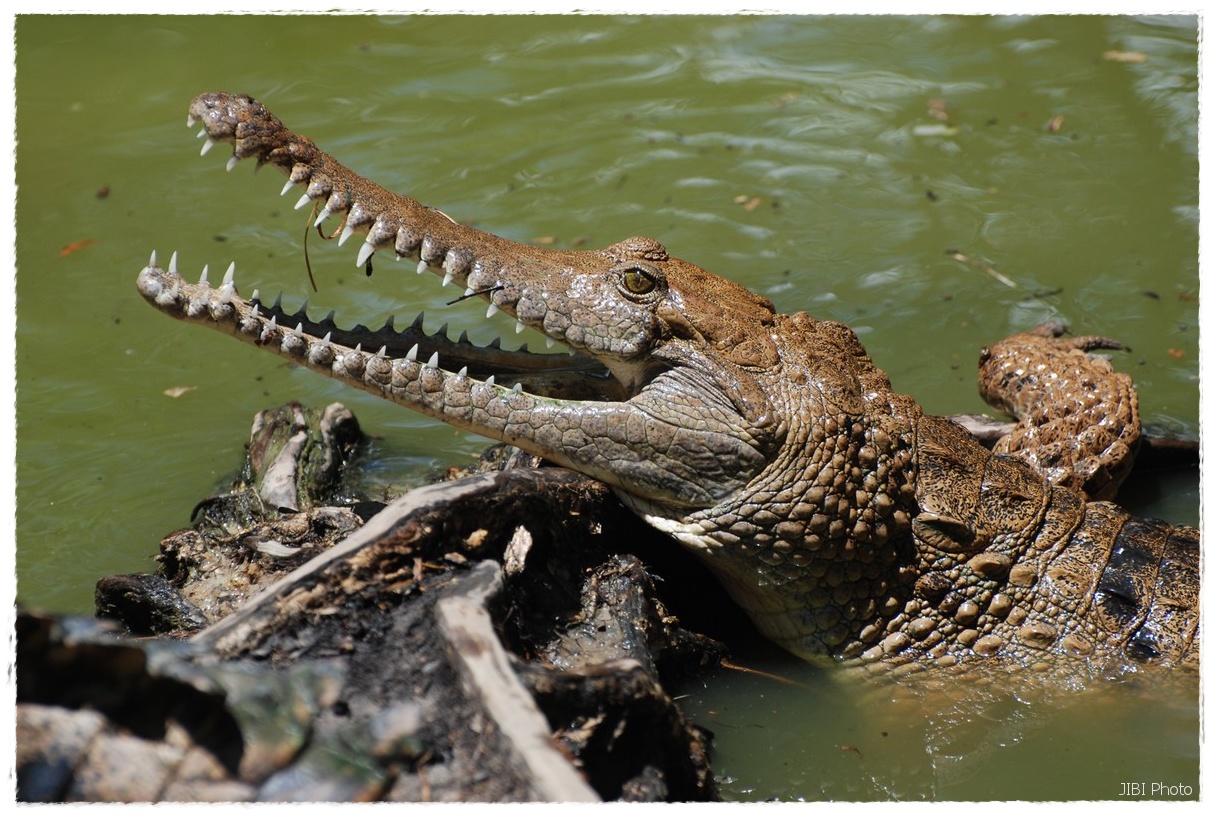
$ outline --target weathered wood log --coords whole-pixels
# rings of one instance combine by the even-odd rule
[[[278,576],[230,614],[185,641],[135,641],[54,620],[28,618],[19,638],[22,800],[480,800],[709,799],[716,796],[707,760],[707,737],[685,721],[662,683],[717,666],[721,645],[681,630],[656,597],[655,585],[638,559],[612,553],[636,547],[638,523],[602,484],[562,469],[525,467],[484,473],[417,489],[390,503],[347,538],[298,565],[312,544],[286,556],[251,546],[240,527],[246,494],[232,507],[224,495],[195,529],[169,538],[167,572],[201,598],[228,576]],[[161,578],[112,577],[110,601],[127,593],[124,620],[197,621],[163,599],[171,588]],[[296,524],[307,537],[326,508],[271,509],[273,524]],[[592,724],[614,724],[637,752],[611,751]],[[208,567],[173,561],[185,534]],[[136,782],[117,769],[155,765]],[[251,528],[265,532],[266,519],[248,515]],[[221,527],[223,534],[205,542],[206,526]],[[146,589],[153,611],[138,609]]]

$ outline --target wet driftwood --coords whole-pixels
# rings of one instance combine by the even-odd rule
[[[667,612],[638,553],[638,543],[654,536],[599,483],[563,469],[529,467],[490,471],[414,490],[389,503],[334,545],[330,541],[359,503],[308,506],[312,499],[280,499],[327,470],[300,467],[309,439],[329,451],[350,451],[352,437],[334,447],[333,408],[302,423],[298,407],[286,407],[277,419],[291,445],[260,451],[256,423],[250,462],[227,499],[207,502],[195,528],[166,537],[159,577],[112,577],[99,583],[99,609],[145,631],[206,626],[189,638],[134,639],[97,625],[22,615],[18,641],[18,795],[25,801],[322,800],[494,801],[699,800],[716,796],[707,760],[708,737],[684,719],[665,688],[719,664],[720,645],[683,629]],[[274,473],[277,498],[267,502],[265,473]],[[314,495],[323,502],[343,494],[331,484]]]

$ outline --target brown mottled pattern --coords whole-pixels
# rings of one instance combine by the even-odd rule
[[[1096,499],[1111,499],[1129,472],[1140,437],[1138,398],[1128,375],[1114,371],[1108,360],[1087,353],[1094,349],[1123,349],[1116,340],[1094,336],[1066,337],[1064,326],[1049,322],[984,349],[980,356],[979,389],[986,402],[1011,414],[1021,422],[994,447],[998,453],[1011,453],[1046,473],[1053,484],[1064,485]]]

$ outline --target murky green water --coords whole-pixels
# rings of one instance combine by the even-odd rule
[[[189,98],[205,90],[247,91],[361,173],[509,238],[602,246],[633,234],[655,235],[676,254],[766,293],[785,311],[804,310],[850,323],[895,382],[934,412],[980,411],[972,374],[980,345],[1049,317],[1124,340],[1135,350],[1116,359],[1141,385],[1143,414],[1153,429],[1195,438],[1198,430],[1198,339],[1196,21],[1192,18],[713,18],[21,17],[17,24],[17,174],[18,596],[26,605],[87,613],[95,580],[105,574],[152,569],[156,544],[239,463],[243,434],[256,410],[297,398],[316,404],[342,399],[379,438],[374,466],[388,480],[467,460],[484,444],[209,333],[175,324],[144,305],[133,284],[150,251],[179,251],[185,269],[237,264],[241,287],[305,295],[301,216],[277,196],[282,177],[244,167],[224,174],[221,150],[202,159],[184,119]],[[1138,703],[1133,694],[1038,708],[1012,703],[997,727],[971,723],[965,764],[894,708],[874,703],[832,676],[767,655],[753,661],[801,679],[813,692],[747,676],[725,677],[688,702],[717,733],[718,764],[728,795],[739,798],[878,799],[895,797],[1119,799],[1121,782],[1156,780],[1198,788],[1197,703]],[[334,249],[312,242],[311,253],[320,288],[309,303],[366,322],[419,310],[492,338],[478,312],[445,307],[446,291],[411,291],[384,261],[369,281],[353,265],[355,248]],[[1198,480],[1188,475],[1141,487],[1128,501],[1141,511],[1183,522],[1197,522]],[[1017,286],[947,256],[948,249],[981,260]]]

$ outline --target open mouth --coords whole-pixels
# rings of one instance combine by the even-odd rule
[[[549,399],[591,401],[628,399],[624,387],[601,362],[577,350],[568,325],[554,322],[554,315],[544,308],[542,293],[501,276],[493,258],[506,252],[526,263],[529,253],[554,252],[517,244],[461,226],[439,211],[389,192],[360,177],[315,148],[311,141],[288,131],[264,106],[248,97],[214,93],[194,99],[187,124],[192,127],[202,120],[203,154],[220,141],[235,146],[227,170],[246,158],[279,166],[291,177],[281,192],[306,187],[295,208],[318,207],[314,227],[334,218],[342,219],[339,246],[361,230],[367,231],[355,262],[362,267],[377,250],[417,262],[416,272],[441,275],[443,285],[455,283],[465,286],[459,301],[480,296],[488,301],[487,319],[500,311],[516,317],[518,332],[528,325],[544,333],[549,345],[570,345],[569,353],[534,354],[526,349],[504,350],[497,339],[485,347],[472,344],[464,331],[453,341],[443,327],[427,335],[420,316],[408,328],[396,328],[391,320],[380,329],[339,327],[331,314],[317,321],[303,309],[289,314],[277,300],[266,304],[256,291],[247,300],[238,293],[232,264],[219,282],[210,282],[206,267],[196,284],[179,274],[176,253],[165,270],[158,265],[155,252],[137,281],[141,294],[161,311],[183,320],[223,330],[314,369],[390,399],[399,390],[424,391],[436,388],[438,378],[462,385],[462,391],[477,390],[482,401],[501,392],[524,392]],[[482,243],[469,245],[470,232]]]

